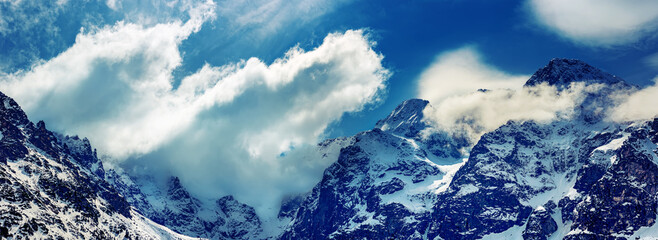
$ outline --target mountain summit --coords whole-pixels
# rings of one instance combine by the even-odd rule
[[[425,123],[422,121],[423,117],[423,111],[429,103],[429,101],[420,99],[411,99],[405,101],[396,107],[394,111],[385,118],[377,122],[375,127],[385,131],[408,137],[416,136],[420,131],[426,127]]]
[[[525,84],[526,87],[538,85],[544,83],[562,88],[567,86],[573,82],[603,83],[611,85],[616,83],[625,82],[623,79],[592,66],[580,60],[559,58],[554,58],[545,66],[536,71]]]

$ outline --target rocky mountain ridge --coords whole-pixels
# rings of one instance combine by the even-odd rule
[[[0,93],[0,186],[0,238],[21,239],[106,239],[110,238],[135,239],[189,239],[151,221],[135,211],[114,187],[103,179],[104,173],[103,167],[87,140],[76,137],[62,137],[46,129],[45,123],[41,121],[36,124],[32,123],[14,100],[4,94]]]
[[[656,121],[625,123],[606,122],[600,114],[611,106],[610,93],[617,91],[632,91],[633,87],[619,78],[576,60],[554,59],[545,67],[537,71],[524,87],[532,87],[539,84],[556,85],[560,91],[569,90],[573,83],[579,82],[588,85],[599,85],[596,92],[587,92],[573,119],[560,120],[543,124],[532,122],[509,122],[496,130],[485,134],[470,150],[467,159],[444,162],[431,151],[431,146],[440,145],[455,149],[465,146],[446,134],[437,133],[444,141],[440,143],[422,143],[433,137],[415,135],[428,127],[419,116],[428,105],[426,101],[410,100],[399,105],[390,116],[377,123],[377,128],[357,135],[355,143],[342,149],[337,162],[326,170],[323,179],[303,201],[291,226],[283,235],[281,239],[295,239],[305,236],[339,239],[501,239],[614,239],[639,238],[654,239],[658,233],[654,224],[656,216],[656,197],[653,180],[658,161],[656,146]],[[426,184],[418,174],[429,177],[431,184]],[[598,112],[592,111],[592,106],[599,108]],[[380,143],[380,147],[368,147]]]
[[[189,193],[174,176],[163,187],[132,177],[118,169],[105,169],[87,139],[60,135],[47,130],[43,121],[33,125],[12,99],[0,94],[4,105],[0,106],[0,185],[2,197],[0,203],[0,235],[4,237],[77,239],[81,238],[184,239],[184,235],[215,239],[555,239],[658,239],[657,213],[658,197],[658,120],[618,123],[606,121],[604,114],[613,104],[610,95],[637,90],[622,79],[577,60],[554,59],[530,78],[524,87],[529,88],[544,84],[557,87],[558,91],[569,91],[574,83],[597,86],[595,91],[586,92],[573,117],[545,123],[511,121],[483,135],[475,144],[445,131],[424,131],[433,127],[424,120],[423,112],[431,103],[418,99],[406,100],[372,129],[350,137],[327,140],[317,145],[317,150],[336,160],[325,170],[321,180],[307,193],[284,200],[278,215],[282,228],[276,232],[267,232],[253,208],[227,195],[210,204],[203,203]]]

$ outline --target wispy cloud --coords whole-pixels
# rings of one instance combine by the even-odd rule
[[[536,20],[541,25],[564,38],[580,44],[606,47],[630,44],[646,37],[653,37],[658,27],[658,1],[649,0],[626,1],[618,0],[528,0],[526,5],[529,12]]]
[[[322,16],[332,11],[336,8],[354,0],[339,0],[335,1],[321,0],[269,0],[241,1],[229,0],[218,2],[218,12],[222,19],[225,19],[233,31],[243,34],[247,31],[255,37],[260,38],[270,35],[278,31],[285,30],[301,26],[306,23]]]
[[[55,1],[21,0],[19,1],[0,1],[0,37],[3,41],[0,50],[0,71],[11,72],[28,69],[34,64],[48,60],[58,55],[73,45],[76,37],[80,33],[90,33],[102,28],[114,25],[120,21],[126,24],[137,24],[143,26],[151,26],[179,21],[188,21],[191,16],[197,16],[189,13],[201,5],[216,5],[210,0],[143,1],[128,1],[116,0],[112,1],[98,0],[74,1]],[[216,17],[214,10],[212,18]]]

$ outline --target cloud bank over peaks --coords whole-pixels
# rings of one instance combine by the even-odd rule
[[[597,91],[600,85],[596,84],[587,85],[583,82],[573,83],[563,90],[556,88],[545,83],[534,86],[523,87],[524,82],[528,79],[530,75],[514,75],[504,72],[482,62],[480,55],[474,48],[469,46],[445,53],[438,56],[436,61],[420,75],[418,87],[418,97],[429,100],[432,107],[425,108],[424,113],[425,119],[433,128],[428,131],[443,131],[468,138],[474,145],[482,134],[494,130],[511,120],[518,121],[526,121],[549,122],[555,120],[568,119],[574,116],[574,108],[584,100],[585,93]]]
[[[587,92],[595,92],[600,87],[596,84],[590,85],[581,82],[572,84],[567,88],[559,91],[557,87],[545,84],[513,90],[509,89],[497,89],[486,91],[479,91],[448,98],[436,104],[431,108],[426,108],[424,112],[427,121],[438,130],[444,131],[461,136],[466,136],[474,145],[484,133],[492,131],[510,121],[533,121],[541,123],[545,123],[557,120],[570,119],[575,115],[575,108],[582,103]]]
[[[466,46],[458,49],[439,54],[431,65],[425,69],[418,80],[418,89],[417,93],[419,98],[428,100],[432,103],[438,103],[449,97],[473,92],[479,89],[491,89],[504,88],[515,89],[520,88],[530,75],[517,75],[509,74],[499,70],[494,67],[484,63],[480,54],[474,46]]]
[[[621,0],[529,0],[526,3],[526,8],[539,24],[560,36],[580,44],[604,47],[616,46],[634,43],[646,37],[654,38],[658,27],[658,1],[650,0],[627,1]]]
[[[658,105],[654,104],[654,103],[658,102],[658,77],[653,79],[654,85],[632,92],[624,94],[620,94],[615,97],[616,99],[617,105],[608,112],[608,119],[614,121],[619,122],[643,120],[649,120],[658,117]]]

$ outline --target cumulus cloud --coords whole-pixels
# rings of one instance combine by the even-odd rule
[[[633,43],[656,32],[658,25],[658,2],[653,0],[639,0],[635,1],[613,0],[528,0],[527,7],[539,24],[565,38],[578,43],[594,46],[612,46]]]
[[[328,35],[320,46],[310,51],[294,48],[281,58],[268,65],[254,58],[230,67],[205,67],[197,73],[183,80],[178,90],[189,94],[197,93],[206,86],[213,86],[197,96],[197,103],[207,109],[199,114],[194,124],[178,137],[155,153],[144,157],[147,161],[160,161],[163,156],[170,161],[174,174],[182,177],[182,181],[189,183],[191,190],[199,194],[214,195],[232,194],[258,209],[260,214],[271,215],[278,210],[279,201],[285,194],[307,192],[319,179],[323,171],[333,159],[328,160],[315,153],[313,146],[321,137],[329,124],[341,118],[343,113],[360,111],[365,105],[377,102],[389,73],[381,65],[382,56],[372,50],[372,44],[361,31],[348,31],[344,33]]]
[[[616,97],[617,105],[608,112],[608,119],[613,121],[620,122],[642,120],[649,120],[658,116],[658,106],[654,103],[658,102],[658,77],[653,79],[654,85],[645,88],[637,91],[626,94],[621,94]]]
[[[236,17],[227,23],[237,32],[215,37],[226,44],[234,33],[249,38],[261,34],[273,34],[289,25],[312,20],[330,11],[341,2],[313,1],[302,3],[276,1],[266,4],[238,1],[192,1],[146,2],[143,6],[134,1],[104,0],[100,3],[123,20],[100,26],[90,25],[83,30],[76,28],[75,42],[48,60],[32,61],[32,67],[0,74],[0,90],[16,99],[32,120],[45,120],[49,128],[66,134],[86,136],[105,158],[107,165],[121,167],[133,175],[178,176],[194,195],[209,199],[231,194],[239,200],[256,207],[260,214],[275,214],[281,199],[286,194],[307,192],[319,179],[324,169],[335,159],[317,151],[315,145],[323,136],[328,125],[340,119],[344,113],[360,111],[364,107],[378,102],[389,73],[382,65],[382,56],[375,52],[366,32],[357,30],[328,34],[315,49],[290,48],[282,57],[265,61],[254,57],[219,66],[207,63],[198,69],[179,71],[186,64],[186,57],[207,46],[184,45],[205,28],[218,32],[215,25],[207,24],[217,18],[222,21]],[[71,3],[61,2],[65,10]],[[130,17],[132,10],[140,13]]]
[[[427,121],[438,130],[444,131],[466,137],[474,144],[484,133],[492,131],[511,120],[516,121],[533,121],[541,123],[545,123],[556,120],[568,119],[574,116],[576,106],[582,102],[586,92],[594,92],[599,86],[595,85],[586,85],[582,83],[574,83],[560,92],[556,87],[543,84],[531,87],[525,87],[517,90],[507,89],[497,89],[486,91],[482,91],[450,97],[424,110]]]
[[[528,75],[515,75],[506,73],[495,68],[483,62],[482,58],[474,46],[466,46],[455,50],[446,52],[437,56],[435,61],[421,74],[418,80],[418,97],[424,99],[428,100],[432,103],[438,103],[451,96],[474,92],[479,89],[489,89],[506,88],[513,89],[520,88],[529,77]]]
[[[30,71],[20,71],[7,75],[0,85],[4,92],[17,99],[33,118],[46,120],[57,128],[69,133],[84,133],[95,139],[100,148],[115,157],[124,158],[133,154],[148,152],[169,136],[169,130],[174,130],[190,121],[177,107],[181,101],[174,97],[164,98],[171,93],[171,72],[180,64],[181,58],[178,49],[178,44],[192,33],[198,31],[202,23],[211,17],[215,7],[211,1],[189,9],[190,19],[184,23],[179,21],[146,28],[138,24],[119,22],[115,25],[103,28],[93,33],[79,34],[73,46],[51,60],[35,66]],[[161,114],[172,114],[171,121],[155,121],[151,123],[134,119],[157,120]],[[160,99],[168,103],[161,104]]]
[[[182,62],[179,44],[212,18],[215,5],[209,2],[189,9],[189,20],[157,24],[152,26],[122,22],[87,33],[78,34],[74,45],[56,57],[27,71],[21,71],[3,76],[0,87],[5,93],[15,98],[26,110],[32,119],[44,119],[51,127],[68,134],[87,136],[100,151],[134,174],[172,174],[180,177],[182,182],[195,194],[209,198],[230,194],[266,213],[273,210],[285,194],[308,191],[331,161],[315,153],[312,146],[322,137],[327,126],[347,112],[358,112],[365,106],[379,101],[389,73],[382,65],[382,57],[372,49],[374,44],[361,29],[328,35],[318,47],[309,51],[294,46],[284,56],[267,64],[256,57],[223,66],[206,65],[196,72],[183,78],[178,86],[174,86],[172,73]]]
[[[510,74],[483,63],[482,58],[475,48],[471,46],[467,46],[440,54],[436,59],[419,77],[418,90],[418,97],[429,100],[432,107],[424,109],[425,120],[433,127],[427,131],[444,131],[469,139],[474,145],[481,135],[497,128],[511,120],[518,121],[528,121],[547,122],[555,120],[571,118],[574,114],[574,107],[583,101],[584,93],[596,90],[597,85],[572,84],[569,88],[559,91],[556,87],[543,84],[532,87],[523,87],[524,82],[528,79],[530,75],[516,75]]]

